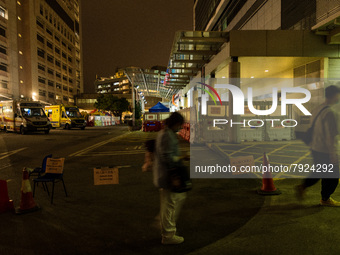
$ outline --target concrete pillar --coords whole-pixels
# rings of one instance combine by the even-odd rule
[[[229,83],[238,87],[240,87],[240,62],[238,62],[238,57],[232,57],[230,62],[229,65]],[[232,126],[229,130],[229,142],[234,143],[239,143],[241,142],[240,133],[240,129],[241,125],[237,124]],[[233,123],[238,122],[240,122],[240,118],[241,119],[239,115],[233,115],[233,100],[234,100],[231,92],[229,90],[229,122],[232,118]]]

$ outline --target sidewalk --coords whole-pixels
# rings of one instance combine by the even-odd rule
[[[256,216],[255,216],[245,225],[231,234],[211,245],[191,253],[196,255],[201,254],[243,254],[247,255],[256,254],[266,255],[279,254],[286,255],[303,254],[339,254],[340,246],[340,236],[338,231],[338,227],[340,219],[340,208],[323,207],[318,205],[320,198],[320,182],[308,190],[306,199],[302,204],[296,200],[293,187],[302,181],[298,179],[287,179],[276,182],[276,187],[282,191],[282,194],[278,196],[270,196],[266,197],[265,203]],[[333,195],[336,200],[340,200],[339,189]]]
[[[321,181],[308,189],[306,198],[302,203],[296,199],[294,187],[303,181],[299,178],[287,178],[275,180],[275,185],[282,193],[282,195],[265,197],[265,201],[258,213],[243,226],[231,234],[210,245],[188,254],[194,255],[207,254],[226,254],[249,255],[256,254],[265,255],[280,254],[285,255],[306,254],[338,254],[340,249],[340,238],[337,227],[340,219],[340,208],[323,207],[319,205],[321,186]],[[273,153],[272,158],[276,159],[275,164],[280,163],[287,164],[295,162],[300,163],[306,163],[312,160],[308,153],[308,147],[304,146],[298,141],[289,141],[277,143],[270,142],[264,143],[245,143],[236,145],[226,144],[210,144],[206,145],[213,151],[228,160],[229,156],[239,156],[255,154],[255,159],[265,151],[269,154]],[[332,196],[335,200],[340,201],[340,194],[338,189]]]

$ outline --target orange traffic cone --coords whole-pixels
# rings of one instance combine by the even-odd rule
[[[0,180],[0,213],[6,212],[11,211],[9,212],[14,212],[14,207],[13,200],[9,200],[7,184],[7,181],[3,180]]]
[[[267,156],[265,152],[263,158],[263,166],[266,166],[267,171],[263,173],[262,185],[261,189],[259,189],[257,190],[258,194],[263,195],[280,195],[281,193],[281,191],[275,187],[271,173],[269,169],[269,161]]]
[[[35,202],[34,203],[33,196],[31,186],[29,180],[29,175],[25,167],[23,170],[23,178],[21,190],[21,198],[20,207],[16,209],[16,214],[21,214],[35,211],[39,209],[39,208]]]

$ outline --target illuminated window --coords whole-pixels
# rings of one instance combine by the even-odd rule
[[[0,6],[0,15],[1,17],[6,18],[6,9],[4,9],[4,8]]]

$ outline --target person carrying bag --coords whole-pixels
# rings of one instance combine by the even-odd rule
[[[156,141],[154,152],[153,173],[153,179],[154,185],[160,190],[160,218],[162,239],[161,243],[165,245],[172,244],[179,244],[185,241],[183,237],[176,235],[176,224],[181,208],[185,201],[189,183],[189,175],[186,169],[182,163],[179,151],[178,140],[176,134],[184,123],[184,119],[181,114],[174,111],[166,121],[166,127],[159,132]]]

